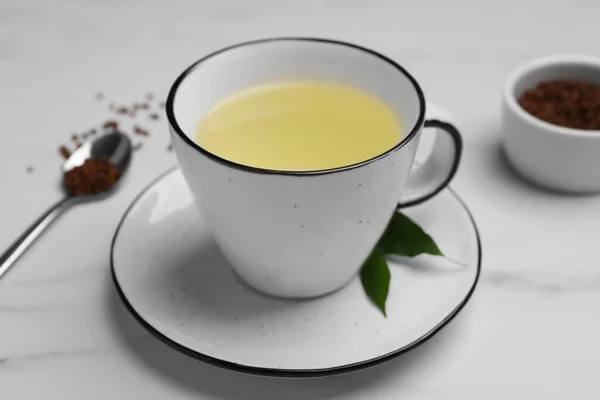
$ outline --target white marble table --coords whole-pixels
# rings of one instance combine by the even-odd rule
[[[600,56],[598,45],[600,3],[593,1],[552,2],[536,0],[508,1],[321,1],[113,1],[3,0],[0,4],[0,97],[2,129],[0,136],[0,181],[2,185],[0,248],[7,246],[35,217],[60,196],[57,147],[73,133],[95,126],[110,116],[105,103],[98,103],[93,95],[100,90],[116,102],[129,103],[149,92],[164,97],[174,77],[187,65],[206,52],[240,40],[279,35],[309,35],[343,39],[378,49],[405,65],[421,82],[428,97],[451,109],[462,127],[466,144],[463,165],[453,185],[469,204],[479,224],[483,241],[483,273],[476,294],[461,315],[425,346],[382,366],[359,373],[318,380],[280,380],[245,376],[205,365],[177,353],[147,334],[121,305],[109,278],[108,249],[118,219],[135,194],[158,174],[176,163],[172,154],[165,151],[168,141],[165,120],[145,123],[153,133],[137,154],[124,188],[105,202],[78,207],[64,216],[0,283],[0,399],[336,399],[594,399],[600,397],[600,320],[597,313],[600,302],[600,197],[571,197],[538,190],[521,181],[508,170],[499,153],[499,101],[504,77],[515,65],[530,58],[557,52],[582,52]]]

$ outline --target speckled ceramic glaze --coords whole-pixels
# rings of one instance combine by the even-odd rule
[[[237,45],[208,56],[193,65],[175,81],[167,102],[167,110],[174,146],[180,166],[204,221],[227,259],[242,279],[260,291],[277,296],[293,298],[309,298],[329,293],[341,287],[352,279],[382,233],[406,186],[404,202],[412,204],[428,199],[447,184],[456,171],[461,147],[460,136],[454,127],[440,118],[438,113],[429,120],[425,118],[425,99],[416,81],[399,65],[379,54],[350,44],[312,39],[272,39]],[[196,126],[204,114],[221,98],[248,86],[289,76],[340,81],[369,92],[387,102],[398,115],[406,135],[402,141],[383,154],[358,164],[322,171],[300,172],[266,170],[241,165],[208,152],[193,141]],[[408,180],[422,128],[429,125],[444,129],[447,135],[439,135],[430,160]]]
[[[359,279],[353,279],[343,288],[330,295],[308,300],[281,299],[261,294],[243,283],[230,267],[228,261],[213,240],[209,227],[196,211],[192,196],[180,170],[176,169],[156,181],[137,198],[126,213],[114,237],[112,251],[113,277],[123,301],[140,322],[153,334],[174,348],[203,361],[238,371],[276,376],[302,377],[319,376],[361,369],[390,359],[419,345],[441,329],[467,302],[475,287],[480,270],[481,254],[478,233],[469,212],[453,192],[446,190],[427,202],[404,211],[435,238],[442,250],[450,257],[467,265],[462,267],[440,258],[423,256],[410,260],[397,259],[390,262],[392,279],[387,305],[388,317],[384,317],[365,295]]]

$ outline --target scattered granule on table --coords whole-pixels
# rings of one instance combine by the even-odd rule
[[[149,136],[149,132],[138,125],[135,125],[133,129],[134,133],[141,136]]]
[[[65,146],[64,145],[59,147],[59,152],[64,159],[68,159],[71,155],[71,151]]]
[[[115,131],[113,130],[118,130],[119,126],[119,124],[117,121],[113,120],[107,120],[102,126],[104,130]]]

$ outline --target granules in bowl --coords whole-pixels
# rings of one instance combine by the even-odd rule
[[[530,114],[542,120],[552,124],[570,128],[585,130],[600,130],[600,85],[574,80],[554,80],[543,82],[523,93],[518,101],[521,107]]]

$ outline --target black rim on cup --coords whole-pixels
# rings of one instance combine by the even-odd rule
[[[213,160],[231,167],[256,173],[298,176],[310,176],[328,174],[357,168],[376,161],[394,152],[408,144],[424,125],[426,108],[426,104],[422,89],[412,75],[395,61],[373,50],[350,43],[328,39],[304,37],[282,37],[280,38],[270,38],[244,42],[232,45],[213,52],[195,62],[179,75],[171,87],[166,103],[166,112],[168,121],[173,130],[185,143]],[[193,141],[185,134],[175,118],[174,107],[174,102],[178,89],[187,76],[204,62],[223,53],[237,48],[276,42],[286,42],[316,42],[346,47],[364,52],[389,64],[408,79],[414,88],[419,100],[419,113],[415,123],[408,134],[395,146],[376,156],[358,163],[329,169],[305,171],[293,171],[269,169],[254,167],[230,161],[206,150]]]

